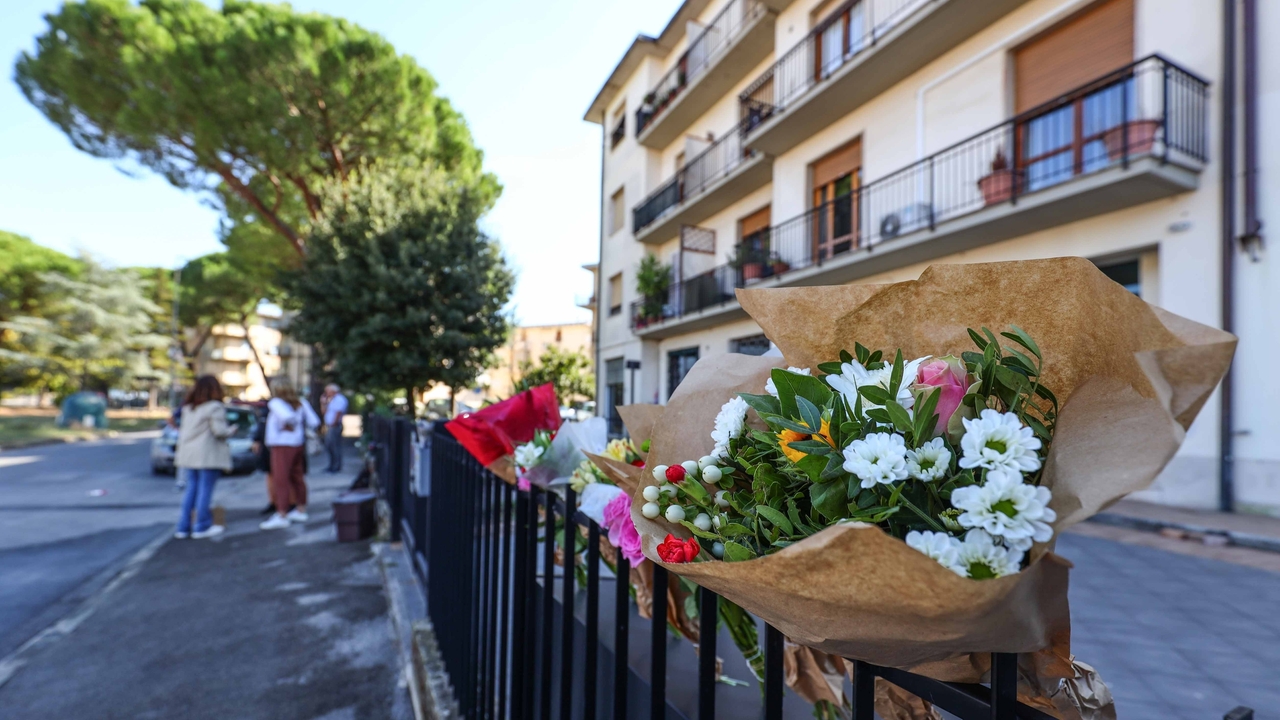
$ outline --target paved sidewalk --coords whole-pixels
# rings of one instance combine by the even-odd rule
[[[86,602],[87,617],[11,658],[12,677],[0,686],[0,716],[34,720],[70,717],[347,720],[412,718],[378,566],[368,543],[338,544],[330,521],[329,502],[355,474],[309,476],[313,493],[310,523],[280,531],[260,532],[255,508],[266,503],[261,478],[229,480],[218,488],[217,502],[228,507],[229,532],[215,540],[158,540],[152,554],[125,571],[133,574]]]

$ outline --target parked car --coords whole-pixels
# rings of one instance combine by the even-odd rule
[[[232,455],[233,473],[251,472],[255,467],[257,459],[251,448],[257,423],[257,416],[254,408],[249,405],[237,403],[227,403],[227,422],[236,428],[234,433],[228,440]],[[160,423],[161,435],[153,440],[151,446],[151,469],[153,474],[173,474],[175,470],[174,464],[181,414],[176,412],[173,421],[164,421]]]

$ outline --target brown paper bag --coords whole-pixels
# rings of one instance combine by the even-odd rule
[[[1153,308],[1111,281],[1085,259],[1061,258],[1048,260],[930,267],[918,280],[888,285],[739,290],[740,302],[784,353],[785,361],[731,355],[701,359],[689,373],[654,426],[649,465],[672,464],[706,455],[713,447],[709,435],[720,406],[738,392],[760,392],[772,366],[814,367],[858,341],[871,348],[901,349],[906,357],[954,354],[972,348],[965,328],[986,326],[998,332],[1015,323],[1037,340],[1045,357],[1043,381],[1063,403],[1042,480],[1052,491],[1056,533],[1093,515],[1124,495],[1149,485],[1178,448],[1190,424],[1228,367],[1236,343],[1233,336]],[[739,563],[712,561],[667,565],[669,569],[728,598],[800,643],[828,653],[903,668],[974,652],[1035,652],[1070,630],[1067,596],[1068,563],[1040,544],[1031,551],[1032,564],[1016,575],[981,582],[962,578],[873,526],[837,525],[771,555]],[[642,517],[643,498],[636,492],[631,510],[647,557],[657,561],[656,546],[669,533],[688,538],[685,528]],[[656,483],[649,474],[641,473],[639,487]]]

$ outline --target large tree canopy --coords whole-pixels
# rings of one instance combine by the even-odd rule
[[[80,149],[103,158],[130,160],[158,172],[177,187],[205,192],[226,214],[223,237],[230,247],[261,255],[266,234],[243,228],[264,223],[301,254],[307,226],[323,213],[322,187],[330,178],[343,178],[364,160],[429,162],[466,186],[472,199],[487,209],[500,191],[496,179],[485,173],[465,122],[446,100],[435,95],[435,80],[411,58],[398,55],[387,40],[347,21],[315,13],[297,13],[288,6],[226,0],[219,11],[197,0],[82,0],[66,3],[58,13],[46,16],[49,30],[37,38],[35,51],[18,57],[15,78],[26,97]]]
[[[285,287],[300,310],[290,330],[305,341],[317,343],[333,362],[333,371],[343,384],[364,390],[409,390],[441,383],[454,388],[469,386],[490,362],[494,350],[505,341],[510,323],[503,309],[512,291],[513,279],[496,243],[480,232],[477,223],[484,206],[467,188],[453,185],[442,172],[381,167],[356,169],[345,184],[331,187],[325,197],[333,207],[312,234],[302,267],[290,275]]]

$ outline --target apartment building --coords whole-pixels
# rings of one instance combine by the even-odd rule
[[[1144,498],[1180,505],[1280,512],[1280,417],[1268,407],[1280,398],[1280,384],[1268,370],[1280,350],[1274,311],[1280,307],[1280,280],[1260,232],[1260,220],[1280,210],[1280,145],[1256,131],[1280,113],[1280,50],[1256,43],[1268,27],[1280,30],[1280,5],[1246,0],[687,0],[657,37],[638,36],[592,102],[585,119],[602,126],[602,231],[597,290],[599,317],[597,363],[602,414],[625,402],[664,402],[698,358],[728,352],[763,354],[770,344],[734,299],[735,288],[892,282],[915,278],[927,265],[1074,255],[1090,258],[1119,283],[1157,305],[1200,322],[1232,330],[1242,338],[1229,386],[1206,406],[1168,470]]]
[[[486,397],[497,401],[509,397],[515,393],[515,384],[521,378],[521,368],[524,363],[538,364],[541,357],[549,348],[554,347],[565,352],[576,352],[589,357],[593,356],[592,324],[587,323],[569,323],[571,324],[524,325],[514,328],[507,344],[496,352],[497,364],[486,372],[479,382],[487,385]]]
[[[254,323],[245,328],[237,324],[214,325],[195,360],[196,375],[212,375],[219,379],[228,398],[251,401],[269,398],[270,392],[266,378],[277,376],[282,366],[282,336],[279,330],[264,324]]]

